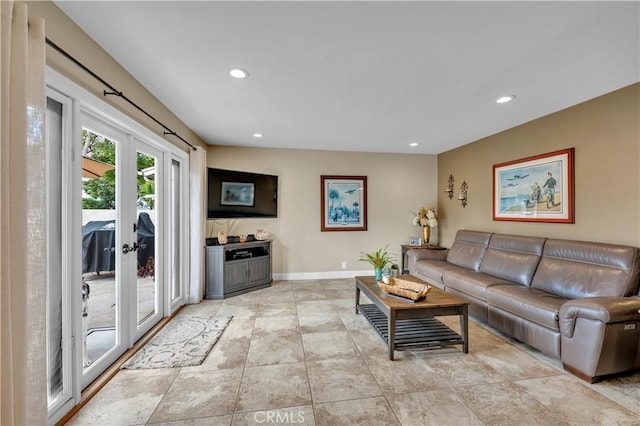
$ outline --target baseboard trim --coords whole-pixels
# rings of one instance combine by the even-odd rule
[[[356,276],[373,276],[373,270],[367,270],[355,271],[351,270],[347,271],[340,270],[338,271],[314,272],[281,273],[273,273],[273,280],[302,280],[325,279],[337,279],[352,278]]]

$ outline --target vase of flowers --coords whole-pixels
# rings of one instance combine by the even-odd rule
[[[419,226],[423,227],[423,244],[428,246],[430,238],[430,228],[437,226],[438,222],[436,210],[430,206],[426,206],[421,208],[415,215],[413,220],[413,224]]]
[[[430,226],[426,226],[422,228],[423,234],[423,245],[429,245],[430,237]]]

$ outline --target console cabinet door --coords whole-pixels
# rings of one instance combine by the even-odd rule
[[[238,260],[236,261],[230,261],[225,263],[224,270],[224,294],[240,290],[246,288],[249,276],[248,267],[248,260]]]
[[[271,281],[270,260],[270,256],[262,256],[264,257],[253,258],[249,263],[249,284],[254,285],[269,282]]]

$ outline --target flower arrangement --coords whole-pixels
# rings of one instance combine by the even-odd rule
[[[430,226],[428,227],[433,227],[437,226],[438,222],[437,215],[435,209],[429,206],[421,208],[415,215],[413,220],[413,224],[418,226],[425,227]]]

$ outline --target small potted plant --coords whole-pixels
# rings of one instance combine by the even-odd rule
[[[370,263],[374,268],[375,275],[375,279],[379,281],[382,279],[382,269],[394,261],[391,255],[387,250],[388,245],[384,248],[370,253],[360,252],[362,256],[358,260]]]
[[[399,276],[400,272],[399,267],[397,263],[392,263],[391,266],[391,276],[395,278]]]

